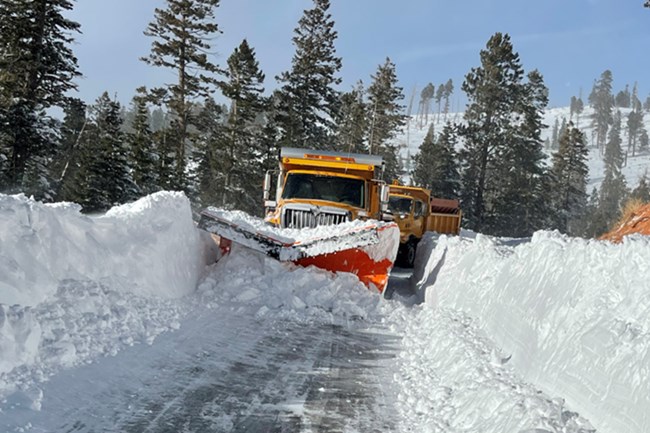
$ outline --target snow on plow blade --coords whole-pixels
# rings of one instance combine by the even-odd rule
[[[368,287],[374,287],[382,293],[385,287],[396,256],[399,243],[399,229],[395,223],[387,223],[375,221],[354,221],[332,226],[324,226],[302,229],[282,229],[270,226],[263,220],[238,211],[229,211],[211,207],[203,210],[199,224],[200,228],[230,241],[263,253],[280,261],[290,262],[303,266],[314,266],[334,272],[349,272],[354,274]]]

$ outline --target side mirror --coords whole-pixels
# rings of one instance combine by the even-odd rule
[[[270,196],[271,186],[271,172],[267,171],[265,174],[263,188],[263,197],[264,201],[265,201],[269,200]]]
[[[381,184],[380,187],[380,208],[382,212],[386,212],[388,210],[389,192],[389,186],[386,184]]]

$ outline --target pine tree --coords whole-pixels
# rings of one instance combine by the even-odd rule
[[[446,121],[447,117],[448,112],[449,114],[450,104],[450,98],[453,93],[454,89],[453,83],[451,79],[450,79],[445,83],[444,88],[444,98],[445,102],[444,109],[444,118]]]
[[[220,0],[166,0],[166,9],[155,9],[155,17],[143,34],[154,38],[150,54],[140,59],[148,64],[173,70],[178,78],[178,83],[167,85],[165,89],[155,89],[152,93],[162,100],[173,113],[172,128],[173,133],[166,136],[165,145],[174,148],[174,169],[172,187],[183,189],[187,187],[185,178],[187,154],[186,147],[196,139],[191,132],[192,126],[196,127],[193,109],[196,99],[208,97],[217,81],[214,75],[221,71],[208,57],[211,47],[210,41],[220,32],[218,25],[214,22],[215,12]]]
[[[618,92],[615,98],[615,104],[617,108],[630,108],[631,106],[631,95],[629,91],[629,85],[626,85],[624,90]]]
[[[279,112],[277,121],[282,131],[281,145],[322,149],[331,149],[335,146],[332,137],[335,126],[333,122],[338,108],[338,93],[333,87],[341,83],[341,78],[337,77],[342,65],[341,60],[336,54],[334,43],[338,36],[334,28],[334,22],[329,12],[330,0],[313,0],[313,8],[305,11],[294,32],[293,42],[296,48],[292,61],[292,69],[275,77],[282,86],[279,93],[283,110]]]
[[[647,130],[642,126],[641,125],[639,136],[639,149],[638,147],[639,152],[643,153],[647,153],[650,148],[650,141]]]
[[[74,189],[74,185],[66,180],[74,178],[79,165],[79,145],[87,123],[87,118],[86,113],[87,107],[85,103],[79,99],[71,98],[68,103],[64,108],[64,118],[61,130],[61,140],[60,145],[54,158],[51,165],[50,172],[57,186],[57,191],[56,200],[70,200],[71,192],[64,189],[64,185]]]
[[[629,113],[627,117],[628,137],[628,142],[626,154],[626,158],[627,160],[627,155],[631,150],[631,155],[633,158],[636,154],[637,143],[643,126],[643,112],[634,108]]]
[[[126,142],[131,151],[130,155],[131,159],[130,164],[132,168],[132,177],[140,192],[145,195],[159,190],[156,166],[159,157],[154,146],[153,134],[150,127],[150,117],[147,102],[146,88],[142,87],[137,90],[138,94],[132,99],[133,113],[131,132],[126,133]]]
[[[202,108],[197,117],[197,122],[200,126],[196,148],[193,156],[195,169],[191,176],[195,186],[197,201],[201,208],[219,205],[225,201],[225,173],[224,162],[227,156],[223,144],[226,140],[226,112],[211,98],[207,98],[203,104]]]
[[[444,99],[445,93],[445,86],[444,84],[440,84],[436,92],[435,99],[436,102],[438,107],[437,112],[437,114],[438,122],[440,118],[442,101]]]
[[[77,61],[69,46],[73,41],[71,34],[79,31],[79,24],[64,17],[64,13],[72,9],[72,0],[50,0],[20,1],[0,0],[0,120],[3,126],[3,132],[0,136],[0,154],[8,159],[0,167],[4,170],[0,177],[6,183],[0,186],[1,190],[22,191],[34,194],[39,198],[52,198],[53,188],[49,181],[48,165],[54,156],[58,138],[53,134],[56,123],[47,112],[48,108],[65,105],[67,92],[76,88],[73,79],[80,75],[77,69]]]
[[[399,177],[398,147],[390,141],[396,136],[400,128],[404,126],[406,120],[403,114],[403,106],[399,103],[404,97],[402,89],[398,85],[395,66],[388,57],[384,64],[379,66],[376,74],[372,76],[372,82],[368,89],[370,126],[368,145],[370,153],[382,155],[386,164],[385,171],[385,179],[391,180]]]
[[[584,134],[570,122],[560,138],[558,151],[553,154],[552,177],[553,181],[552,186],[553,195],[552,208],[557,211],[557,219],[554,226],[561,231],[575,236],[582,232],[581,224],[584,217],[588,199],[586,188],[589,169],[587,165],[588,157],[588,151]]]
[[[520,95],[515,97],[513,109],[515,122],[504,133],[505,145],[500,151],[500,160],[495,168],[494,184],[498,186],[492,208],[492,212],[496,217],[491,224],[493,233],[519,237],[531,235],[534,231],[547,225],[548,217],[547,201],[549,201],[547,184],[549,180],[545,169],[543,147],[541,132],[546,126],[543,122],[543,115],[548,102],[548,90],[544,84],[542,76],[536,69],[527,74],[527,82],[521,82],[514,92]],[[517,122],[518,115],[522,119]]]
[[[621,137],[621,115],[618,111],[614,117],[614,121],[610,131],[604,156],[605,168],[605,175],[601,187],[599,201],[599,209],[607,226],[609,226],[617,219],[621,206],[627,195],[627,188],[625,178],[622,173],[622,168],[624,160],[624,156],[621,147],[622,142]]]
[[[224,177],[224,195],[221,205],[249,211],[259,207],[259,201],[257,197],[261,188],[263,174],[259,163],[262,151],[257,146],[261,125],[255,121],[261,113],[263,108],[263,100],[261,96],[264,90],[263,85],[265,76],[260,69],[253,50],[244,39],[228,59],[228,67],[225,73],[227,80],[220,82],[220,87],[224,95],[231,100],[231,104],[223,141],[224,159],[221,166],[225,168]]]
[[[644,203],[650,203],[650,183],[648,179],[647,169],[639,180],[639,182],[635,188],[630,194],[630,198],[639,200]]]
[[[591,194],[585,210],[585,216],[581,225],[583,227],[581,235],[587,237],[596,237],[607,231],[608,227],[608,224],[601,208],[598,190],[594,188]]]
[[[545,174],[542,168],[543,155],[541,149],[542,111],[547,102],[547,92],[540,74],[535,71],[528,74],[528,83],[523,81],[524,73],[519,61],[519,56],[514,51],[508,35],[496,33],[488,42],[485,50],[481,50],[481,66],[473,69],[467,74],[462,87],[468,97],[469,103],[464,115],[465,122],[459,129],[459,134],[464,142],[464,147],[460,153],[462,186],[461,195],[468,228],[488,233],[514,235],[527,234],[542,223],[534,218],[544,191]]]
[[[421,105],[420,128],[424,127],[422,126],[428,123],[431,101],[434,97],[435,93],[435,87],[432,83],[428,83],[423,89],[421,93],[421,100],[420,105]]]
[[[350,91],[341,95],[341,107],[338,116],[338,125],[336,138],[337,150],[346,152],[357,153],[367,153],[368,149],[365,141],[367,134],[367,105],[364,101],[365,90],[362,81],[359,81],[355,87]]]
[[[454,129],[450,124],[446,124],[437,139],[434,136],[432,124],[419,149],[419,153],[415,157],[415,169],[413,175],[416,184],[431,191],[432,196],[436,197],[453,199],[457,198],[460,184],[460,178],[455,147],[457,140]]]
[[[134,199],[140,194],[130,175],[128,147],[124,144],[124,137],[121,130],[122,122],[120,115],[121,108],[119,103],[111,100],[105,91],[97,100],[93,108],[92,123],[89,127],[82,146],[81,163],[74,182],[78,186],[75,201],[82,205],[84,212],[100,212],[114,206]]]
[[[555,120],[551,135],[550,146],[553,149],[557,149],[558,147],[559,133],[559,120],[556,116]]]
[[[592,124],[596,133],[596,146],[602,151],[605,144],[608,130],[613,120],[613,115],[614,99],[612,95],[612,82],[613,80],[611,71],[607,70],[601,74],[600,79],[594,85],[589,101],[593,108],[594,112],[592,120]]]

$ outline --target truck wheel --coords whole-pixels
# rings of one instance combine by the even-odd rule
[[[406,259],[407,267],[412,268],[414,265],[416,253],[416,246],[417,246],[415,242],[412,241],[407,244],[406,257]]]

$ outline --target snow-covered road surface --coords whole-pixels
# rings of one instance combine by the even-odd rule
[[[17,407],[21,402],[11,398],[3,407],[3,412],[12,414],[11,423],[0,425],[1,431],[64,432],[203,432],[394,431],[396,391],[384,385],[391,383],[398,346],[398,337],[389,331],[370,326],[362,321],[342,321],[338,323],[328,323],[256,318],[233,311],[205,311],[198,317],[188,318],[177,331],[161,335],[153,345],[136,345],[92,364],[62,372],[44,385],[40,411]]]

